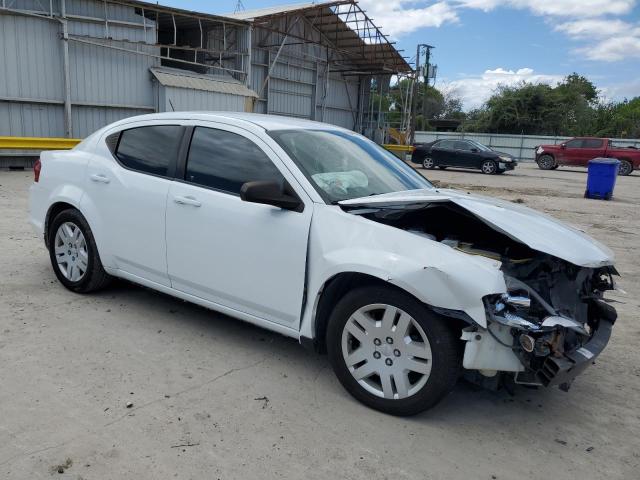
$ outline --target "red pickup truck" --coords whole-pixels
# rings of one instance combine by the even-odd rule
[[[619,175],[630,175],[634,169],[640,168],[640,150],[634,147],[615,147],[610,139],[590,137],[577,137],[562,143],[554,145],[542,145],[535,147],[536,161],[539,167],[544,170],[555,169],[560,165],[575,166],[587,166],[589,160],[599,157],[614,158],[620,160]]]

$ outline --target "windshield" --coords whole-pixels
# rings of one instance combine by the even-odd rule
[[[270,131],[270,135],[285,150],[327,203],[336,203],[342,200],[393,192],[429,188],[434,188],[425,178],[388,151],[362,136],[352,133],[334,130],[297,130]]]
[[[492,151],[492,149],[474,140],[466,140],[475,146],[479,151]]]

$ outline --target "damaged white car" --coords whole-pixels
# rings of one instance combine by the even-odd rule
[[[69,152],[44,152],[35,167],[35,181],[31,188],[31,222],[44,237],[56,276],[69,290],[85,293],[105,286],[111,277],[120,277],[298,339],[302,343],[327,352],[339,381],[357,399],[374,408],[397,415],[411,415],[431,407],[448,394],[462,375],[492,387],[507,384],[567,387],[606,347],[617,314],[603,299],[603,292],[614,287],[613,255],[606,247],[549,217],[511,203],[433,187],[424,177],[377,145],[355,133],[330,125],[266,115],[194,112],[150,115],[125,119],[99,130]]]

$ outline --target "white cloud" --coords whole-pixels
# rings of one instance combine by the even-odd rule
[[[424,27],[439,27],[447,23],[458,23],[458,16],[454,8],[447,1],[440,1],[436,3],[412,0],[360,0],[359,4],[374,21],[384,34],[398,37]]]
[[[591,41],[587,46],[578,48],[574,51],[590,60],[611,62],[640,57],[640,26],[617,19],[603,19],[585,19],[568,22],[557,25],[555,29],[564,33],[573,39]]]
[[[640,79],[635,79],[627,82],[615,83],[603,86],[600,90],[600,96],[605,101],[629,99],[640,96]]]
[[[591,60],[599,61],[612,62],[637,58],[640,58],[640,36],[626,35],[628,36],[619,36],[606,39],[594,45],[578,49],[577,52],[581,53]]]
[[[444,81],[438,86],[446,91],[452,91],[462,99],[465,110],[476,108],[482,105],[500,85],[515,85],[524,81],[530,83],[544,83],[553,85],[559,82],[563,79],[563,75],[559,75],[536,73],[532,68],[521,68],[515,71],[506,69],[500,67],[493,70],[487,70],[481,75],[467,77],[462,79],[450,81]]]
[[[509,7],[528,10],[537,15],[545,16],[547,15],[584,18],[593,17],[597,17],[608,14],[613,15],[620,15],[628,13],[632,10],[637,0],[455,0],[457,5],[468,8],[479,9],[485,11],[489,11],[499,7]]]
[[[554,30],[562,33],[582,45],[573,51],[584,58],[595,61],[613,62],[640,57],[640,23],[635,24],[611,16],[629,14],[633,9],[638,0],[442,0],[434,2],[430,0],[360,0],[360,5],[381,29],[384,33],[395,37],[399,37],[425,27],[436,27],[459,22],[458,12],[463,9],[472,9],[490,11],[500,7],[520,9],[545,18]]]
[[[556,25],[554,29],[566,34],[571,37],[577,39],[582,39],[605,38],[621,34],[633,30],[633,25],[627,22],[617,19],[608,19],[603,18],[599,19],[585,19],[567,22]]]

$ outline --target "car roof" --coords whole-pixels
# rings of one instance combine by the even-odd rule
[[[192,111],[186,111],[184,112],[169,112],[150,114],[133,117],[130,117],[118,123],[127,123],[138,120],[143,120],[147,121],[156,120],[169,121],[174,120],[191,120],[218,121],[233,120],[234,123],[241,122],[245,122],[253,124],[267,130],[307,129],[322,130],[335,130],[350,131],[335,125],[304,119],[273,115],[239,112]]]

